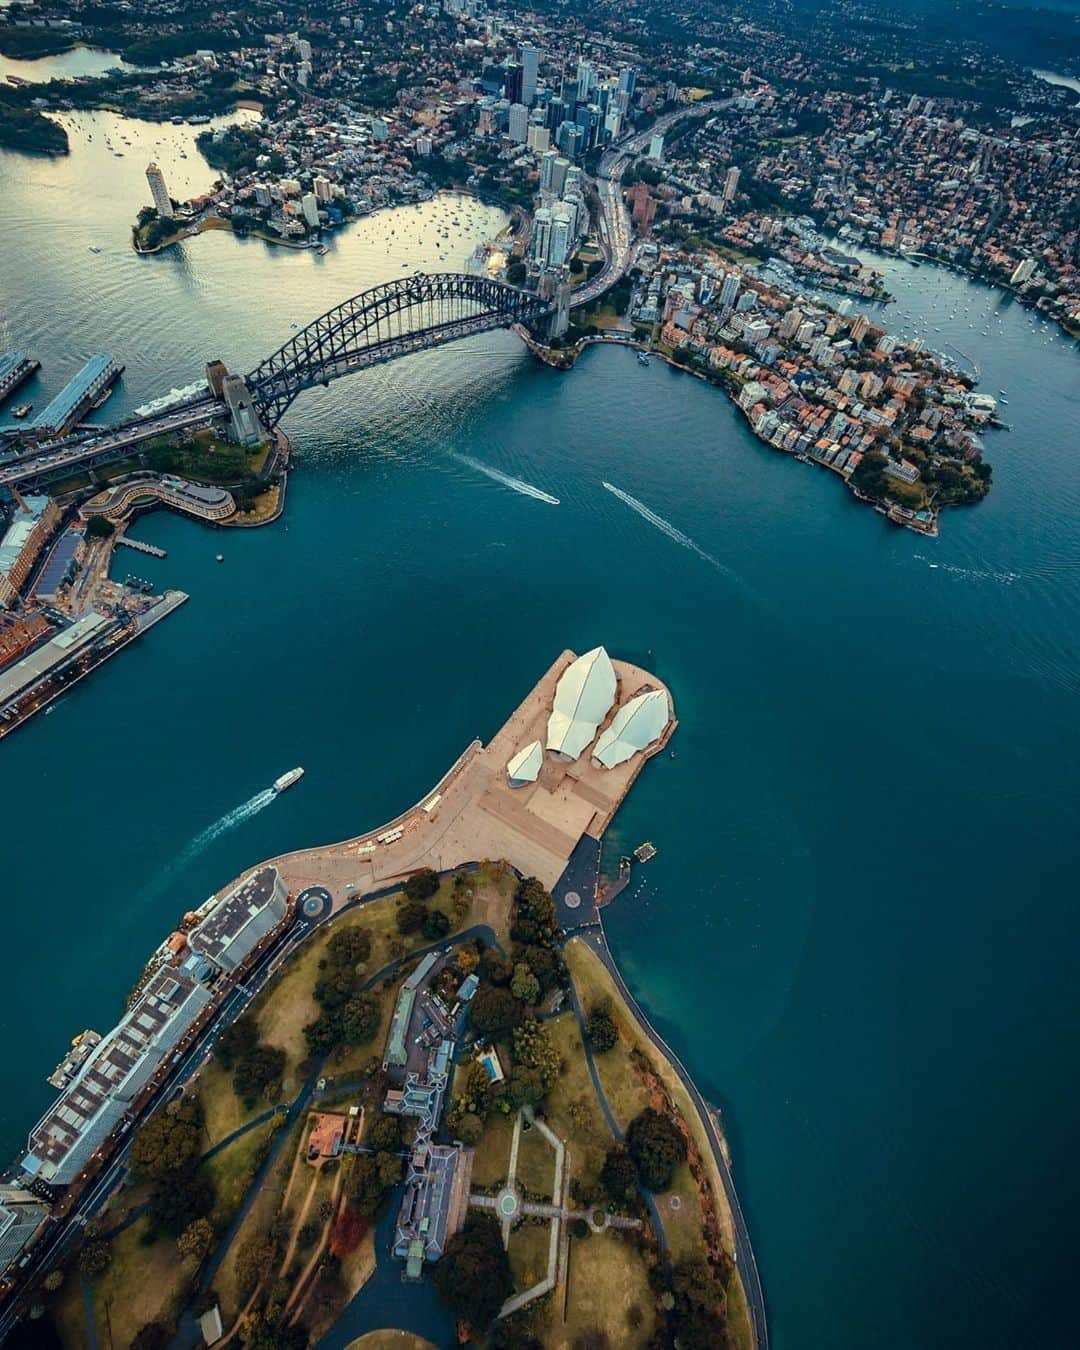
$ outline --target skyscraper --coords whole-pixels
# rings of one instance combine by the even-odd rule
[[[530,252],[532,257],[539,265],[543,266],[547,264],[550,242],[552,216],[551,207],[539,207],[534,214],[530,243]]]
[[[565,263],[569,256],[574,238],[575,211],[571,205],[561,202],[553,207],[551,213],[551,236],[548,260],[550,265],[559,266]]]
[[[738,273],[728,273],[721,288],[719,305],[722,311],[729,313],[734,304],[739,290],[740,279]]]
[[[314,191],[317,201],[321,204],[329,202],[332,196],[332,186],[330,180],[321,175],[316,175],[313,180],[313,185]]]
[[[625,93],[628,99],[632,99],[636,85],[636,73],[633,67],[628,65],[620,66],[619,73],[619,80],[618,85],[619,91]]]
[[[524,103],[512,103],[509,109],[508,118],[508,133],[510,140],[516,143],[524,144],[527,138],[528,130],[528,110]]]
[[[521,102],[524,82],[522,66],[515,62],[508,62],[505,67],[503,90],[505,97],[510,103]]]
[[[740,172],[739,168],[734,166],[728,170],[725,180],[723,192],[723,202],[725,206],[729,205],[733,199],[737,190],[740,176]]]
[[[310,228],[318,228],[319,222],[318,201],[314,193],[307,193],[302,196],[300,204],[305,221]]]
[[[591,62],[582,59],[577,66],[577,98],[581,101],[587,101],[591,90],[593,73]]]
[[[531,44],[525,43],[520,50],[520,61],[522,72],[522,87],[521,100],[526,106],[530,106],[536,97],[538,78],[539,56],[539,50]]]
[[[555,150],[549,150],[541,157],[540,168],[540,177],[539,184],[541,191],[555,191],[554,182],[555,163],[560,158]]]
[[[151,192],[154,205],[159,217],[166,219],[173,219],[174,212],[169,194],[162,171],[154,162],[150,162],[146,170],[146,176]]]

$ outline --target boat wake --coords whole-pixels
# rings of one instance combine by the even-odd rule
[[[925,563],[930,570],[937,570],[979,581],[991,581],[1004,586],[1011,585],[1022,578],[1019,572],[986,569],[970,568],[952,564],[931,561],[923,555],[915,554],[916,559]]]
[[[163,893],[169,881],[193,862],[213,843],[259,813],[279,795],[271,787],[260,791],[251,798],[223,815],[193,838],[170,863],[161,869],[148,887],[144,888],[141,897],[145,901]]]
[[[603,480],[602,486],[644,519],[658,529],[670,539],[689,550],[721,571],[728,572],[726,567],[668,521],[654,512],[639,500],[608,482]]]
[[[470,457],[456,452],[451,452],[453,459],[522,495],[556,506],[560,504],[559,499],[522,480],[504,473]]]

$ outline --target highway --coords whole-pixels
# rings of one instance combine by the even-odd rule
[[[702,116],[727,106],[724,100],[682,107],[663,116],[644,130],[634,134],[607,151],[601,159],[594,184],[600,203],[598,230],[606,256],[605,267],[591,279],[576,289],[571,298],[571,307],[576,308],[597,299],[618,282],[629,269],[633,258],[633,236],[630,218],[622,199],[621,179],[627,167],[643,150],[654,135],[663,134],[676,122],[687,116]]]
[[[145,419],[109,427],[86,429],[80,433],[23,453],[0,465],[0,486],[23,483],[44,473],[53,473],[120,452],[140,442],[168,432],[200,424],[225,414],[225,406],[207,394],[196,400]]]

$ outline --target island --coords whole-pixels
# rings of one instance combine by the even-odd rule
[[[84,1345],[93,1333],[136,1348],[239,1336],[250,1346],[343,1345],[367,1332],[457,1330],[488,1345],[679,1345],[744,1350],[767,1345],[763,1300],[720,1121],[623,983],[605,940],[603,912],[627,884],[632,863],[622,858],[616,879],[601,875],[601,838],[640,772],[665,752],[677,726],[671,693],[654,675],[597,649],[562,653],[486,747],[474,740],[435,787],[393,821],[339,844],[293,852],[257,866],[189,913],[154,953],[129,996],[126,1017],[106,1037],[84,1031],[51,1079],[61,1096],[34,1128],[19,1164],[27,1255],[4,1308],[51,1318],[64,1346]],[[392,1284],[398,1326],[374,1322]]]

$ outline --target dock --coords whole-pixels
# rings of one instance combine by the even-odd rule
[[[21,351],[0,353],[0,403],[8,398],[39,369],[40,363]]]
[[[86,412],[99,404],[123,371],[124,367],[107,354],[96,354],[89,359],[82,368],[49,403],[28,429],[31,434],[41,437],[59,436],[80,420]]]
[[[146,542],[129,538],[125,536],[120,536],[115,543],[157,558],[167,558],[166,550]]]

